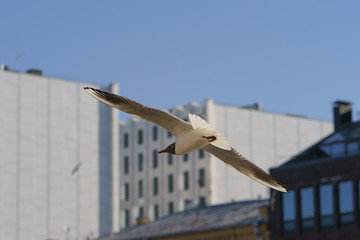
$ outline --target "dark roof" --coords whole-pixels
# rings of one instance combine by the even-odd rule
[[[339,100],[338,100],[334,102],[334,105],[352,105],[352,103],[347,101]]]
[[[268,200],[253,200],[251,201],[244,201],[212,206],[201,208],[188,210],[164,217],[149,223],[137,226],[131,227],[113,235],[102,238],[102,240],[146,239],[150,237],[155,237],[176,235],[197,232],[201,232],[232,227],[251,225],[260,220],[262,220],[258,209],[262,207],[266,207],[270,204]]]
[[[320,141],[294,157],[282,165],[277,169],[288,167],[297,166],[300,164],[306,164],[319,162],[323,161],[336,159],[351,155],[360,154],[360,121],[358,122],[352,122],[345,125],[340,129],[331,134]]]

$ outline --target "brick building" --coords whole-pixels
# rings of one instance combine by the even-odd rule
[[[360,122],[352,122],[351,115],[351,103],[337,101],[334,105],[334,116],[335,132],[304,151],[281,166],[270,171],[272,175],[289,187],[291,192],[284,194],[275,191],[271,191],[270,210],[270,217],[271,239],[275,240],[286,239],[300,240],[325,239],[360,239],[360,221],[359,217],[360,209],[360,183]]]

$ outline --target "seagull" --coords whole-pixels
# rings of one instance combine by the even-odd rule
[[[212,126],[202,118],[194,114],[189,114],[189,122],[185,121],[166,111],[150,107],[125,97],[106,92],[90,87],[83,87],[87,92],[95,98],[108,105],[139,118],[149,121],[162,127],[169,131],[177,138],[177,142],[171,144],[158,153],[168,153],[178,155],[182,155],[196,150],[201,149],[213,155],[235,169],[258,182],[269,187],[282,192],[289,192],[287,188],[259,167],[241,155],[237,150],[230,146],[227,140],[211,127]]]
[[[78,172],[80,168],[80,167],[82,164],[80,161],[73,169],[71,173],[72,173],[73,176],[76,172]]]

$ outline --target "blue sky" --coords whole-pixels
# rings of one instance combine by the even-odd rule
[[[202,102],[206,98],[212,98],[215,102],[241,106],[261,101],[266,111],[304,115],[316,119],[332,120],[332,102],[338,99],[354,102],[354,119],[359,119],[360,103],[360,1],[213,1],[209,0],[175,1],[93,1],[6,1],[1,3],[0,62],[15,70],[25,71],[30,68],[39,68],[47,76],[94,83],[108,84],[112,82],[119,82],[121,94],[151,106],[164,109],[194,101]]]

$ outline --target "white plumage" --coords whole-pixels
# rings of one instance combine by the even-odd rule
[[[212,128],[210,124],[200,117],[193,114],[189,114],[189,123],[165,111],[149,107],[128,98],[109,93],[92,88],[86,87],[84,89],[91,95],[101,101],[113,107],[137,117],[154,123],[168,130],[177,138],[177,142],[170,145],[165,149],[158,153],[166,152],[179,155],[185,154],[200,149],[209,152],[230,166],[262,184],[282,192],[288,192],[288,189],[256,165],[241,155],[233,148],[229,145],[228,141]]]

